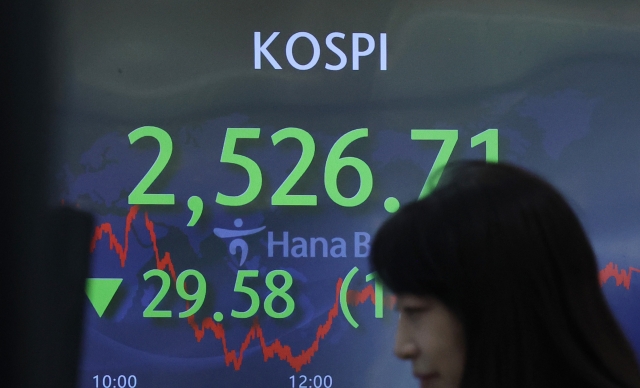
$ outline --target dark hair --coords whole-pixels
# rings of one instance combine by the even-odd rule
[[[640,375],[633,351],[610,311],[599,286],[595,256],[585,233],[576,216],[564,199],[552,186],[534,175],[514,166],[467,161],[454,163],[444,171],[438,187],[427,197],[402,208],[381,227],[372,243],[371,264],[384,283],[396,294],[432,295],[440,299],[459,317],[464,326],[467,350],[462,387],[640,387]]]

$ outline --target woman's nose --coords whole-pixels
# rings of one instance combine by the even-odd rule
[[[411,359],[416,357],[419,353],[419,349],[412,336],[410,332],[405,326],[402,322],[402,319],[400,319],[398,325],[396,333],[396,337],[394,349],[394,352],[397,357],[401,359]]]

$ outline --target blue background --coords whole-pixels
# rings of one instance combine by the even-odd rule
[[[205,274],[208,296],[196,322],[221,310],[229,349],[238,350],[254,320],[231,318],[230,309],[245,310],[247,301],[233,291],[237,269],[258,269],[262,279],[270,270],[285,269],[293,275],[294,315],[277,322],[260,309],[257,316],[268,344],[277,339],[291,347],[294,355],[309,347],[335,301],[335,284],[355,266],[360,269],[350,288],[363,289],[368,268],[366,259],[353,256],[353,232],[373,233],[388,215],[382,202],[392,195],[403,204],[416,199],[439,150],[440,142],[410,140],[411,129],[457,129],[460,135],[451,159],[484,158],[484,146],[470,148],[471,137],[491,127],[499,130],[499,158],[541,174],[564,193],[581,219],[595,247],[600,268],[614,262],[621,270],[640,265],[640,151],[640,62],[633,48],[639,34],[619,23],[602,24],[568,8],[507,9],[501,19],[491,6],[461,12],[456,6],[413,9],[402,3],[377,4],[366,20],[350,8],[334,20],[321,14],[316,22],[298,7],[236,30],[234,37],[224,40],[226,26],[246,15],[253,21],[258,10],[223,9],[201,16],[195,9],[154,11],[127,10],[119,3],[106,10],[82,8],[60,23],[66,27],[60,41],[72,43],[63,58],[58,123],[61,130],[57,179],[60,200],[94,212],[99,223],[110,223],[119,242],[124,243],[128,195],[157,157],[158,147],[153,139],[142,139],[131,146],[126,134],[143,125],[160,126],[172,136],[174,150],[170,162],[149,192],[175,193],[175,206],[142,206],[129,237],[128,257],[124,269],[105,237],[96,244],[90,276],[124,278],[121,288],[101,319],[87,301],[80,387],[95,387],[94,375],[136,375],[139,386],[291,387],[290,375],[332,375],[333,387],[414,386],[409,367],[392,356],[395,313],[385,308],[384,319],[374,319],[374,306],[368,302],[350,309],[361,327],[353,329],[340,312],[311,361],[298,373],[277,357],[264,361],[258,340],[251,341],[239,371],[225,364],[221,343],[209,330],[199,343],[187,321],[176,317],[185,305],[172,290],[159,307],[173,310],[173,319],[143,319],[142,312],[157,292],[157,283],[142,280],[143,273],[155,267],[155,258],[144,220],[145,211],[154,223],[161,257],[169,251],[177,272],[193,268]],[[252,68],[252,31],[279,31],[310,31],[323,38],[329,31],[389,33],[389,70],[382,72],[373,58],[363,58],[361,71],[328,72],[320,67],[307,72]],[[357,128],[369,128],[369,137],[355,141],[343,154],[365,160],[373,173],[373,190],[368,200],[353,209],[335,205],[325,192],[323,177],[327,154],[340,135]],[[263,172],[263,187],[257,199],[245,206],[233,208],[215,204],[215,193],[240,194],[248,185],[244,170],[219,162],[227,127],[260,127],[260,139],[240,141],[236,151],[255,160]],[[301,127],[313,136],[317,148],[311,165],[292,193],[318,195],[317,207],[271,207],[269,198],[299,160],[300,144],[289,139],[274,147],[269,136],[285,127]],[[267,256],[267,233],[271,230],[279,241],[286,230],[293,237],[344,237],[348,250],[347,258],[303,258]],[[628,289],[610,279],[602,289],[637,353],[640,349],[640,315],[636,307],[640,291],[635,274]],[[250,252],[244,266],[227,248],[231,240],[214,236],[213,228],[239,229],[232,224],[239,217],[245,230],[265,226],[265,230],[246,237]],[[191,214],[185,203],[191,195],[201,196],[206,207],[196,227],[186,227]],[[351,197],[358,188],[358,175],[347,169],[339,177],[340,191]],[[101,33],[82,17],[101,12],[108,16],[96,24],[115,28],[114,37]],[[269,291],[262,282],[255,283],[262,300]],[[285,65],[284,53],[273,54]],[[557,24],[544,16],[556,14]],[[139,32],[146,27],[156,34]]]

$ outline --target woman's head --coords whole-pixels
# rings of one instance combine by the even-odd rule
[[[637,370],[633,354],[609,311],[599,288],[596,263],[592,249],[577,218],[566,202],[556,190],[538,177],[512,166],[479,162],[454,163],[444,172],[438,187],[427,197],[403,208],[382,226],[373,242],[371,260],[373,267],[386,285],[399,296],[401,314],[406,296],[435,300],[442,303],[461,324],[465,354],[462,386],[521,387],[555,384],[572,386],[580,378],[599,387],[609,382],[620,384],[610,386],[637,386]],[[624,376],[621,369],[633,371],[631,381]]]

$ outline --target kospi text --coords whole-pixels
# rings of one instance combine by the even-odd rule
[[[285,49],[286,60],[291,67],[298,70],[310,70],[320,63],[321,51],[321,40],[331,53],[327,58],[323,68],[332,71],[338,71],[346,68],[349,61],[348,55],[336,43],[347,38],[347,34],[340,32],[332,32],[325,36],[319,38],[308,32],[298,32],[293,34],[287,39]],[[360,70],[360,59],[373,54],[377,51],[379,55],[379,70],[387,70],[387,33],[380,33],[378,37],[367,33],[351,33],[351,70]],[[276,48],[272,45],[279,36],[281,32],[273,32],[268,36],[259,32],[254,32],[254,69],[263,69],[262,58],[266,59],[272,68],[278,70],[282,69],[281,64],[273,57],[272,53]],[[294,47],[307,44],[312,46],[312,58],[303,60],[294,56]]]

